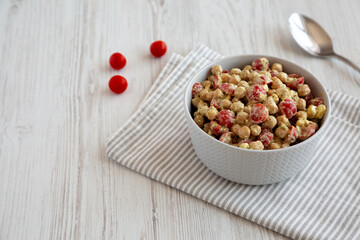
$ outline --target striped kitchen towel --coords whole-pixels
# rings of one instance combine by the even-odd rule
[[[153,179],[176,188],[212,204],[294,239],[360,239],[360,126],[360,100],[334,91],[330,91],[333,107],[333,114],[330,119],[330,123],[313,158],[302,172],[292,178],[277,184],[261,186],[251,186],[239,184],[223,179],[206,168],[197,157],[193,149],[186,124],[182,102],[183,92],[186,84],[198,69],[211,61],[218,59],[222,56],[201,44],[185,57],[173,54],[156,81],[149,94],[139,108],[127,122],[107,140],[107,153],[110,159],[114,160],[122,165]]]

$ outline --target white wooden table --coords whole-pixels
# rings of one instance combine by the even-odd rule
[[[327,87],[358,96],[360,75],[337,60],[325,60],[312,57],[303,52],[292,39],[288,30],[287,19],[292,12],[301,12],[319,21],[333,38],[335,49],[360,65],[360,14],[360,2],[355,0],[337,1],[247,1],[243,0],[215,1],[143,1],[139,0],[129,1],[78,1],[64,0],[42,1],[0,0],[0,239],[286,239],[280,235],[181,192],[149,179],[108,160],[105,154],[105,139],[126,121],[135,110],[172,52],[185,54],[200,42],[205,44],[225,55],[260,53],[278,56],[297,62],[317,75]],[[107,84],[110,76],[120,74],[128,78],[129,86],[123,95],[112,94],[108,89]],[[168,53],[160,59],[155,59],[148,54],[150,42],[162,38],[168,45]],[[108,67],[108,56],[119,50],[127,57],[128,63],[124,70],[116,71]]]

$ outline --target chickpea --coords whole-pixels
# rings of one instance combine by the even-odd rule
[[[271,98],[273,98],[275,103],[278,104],[279,102],[279,97],[275,94],[270,95]]]
[[[269,97],[271,98],[267,98],[264,102],[264,104],[267,108],[269,112],[269,114],[273,114],[277,113],[279,109],[278,108],[278,107],[273,98]]]
[[[275,117],[270,115],[262,124],[262,128],[263,127],[267,128],[272,129],[277,125],[277,121]]]
[[[275,131],[275,135],[281,138],[285,138],[288,135],[289,129],[285,124],[281,124]]]
[[[280,72],[275,76],[278,78],[284,83],[285,83],[289,80],[286,79],[288,79],[288,75],[284,72]]]
[[[326,111],[326,106],[322,104],[317,107],[317,111],[315,117],[317,119],[321,119],[323,118]]]
[[[248,149],[250,148],[249,144],[247,143],[240,143],[238,146],[239,148]]]
[[[255,136],[259,136],[261,132],[261,127],[258,125],[253,125],[250,127],[251,135]]]
[[[230,110],[234,112],[239,112],[243,111],[244,105],[241,101],[236,101],[238,102],[233,102],[230,107]]]
[[[272,64],[271,70],[278,71],[278,72],[282,72],[283,70],[282,64],[278,63],[273,63],[275,64]]]
[[[247,123],[249,120],[249,114],[245,112],[239,112],[236,116],[235,120],[236,122],[237,123],[243,125],[247,124]]]
[[[250,73],[248,77],[250,81],[254,81],[252,80],[260,75],[258,72],[254,71]]]
[[[283,87],[284,85],[280,79],[276,77],[273,77],[271,78],[273,82],[271,86],[272,89],[277,89]]]
[[[263,70],[265,71],[261,71],[259,72],[261,76],[262,75],[263,75],[267,77],[271,78],[271,73],[267,71]]]
[[[271,142],[268,146],[268,149],[280,149],[281,147],[281,145],[280,144],[275,142]]]
[[[201,102],[204,102],[199,98],[197,97],[192,99],[192,104],[196,107],[198,108],[198,104]]]
[[[200,91],[199,96],[201,100],[206,101],[207,98],[206,97],[209,91],[206,89],[204,89]]]
[[[292,99],[296,102],[299,98],[298,93],[296,91],[292,90],[290,90],[290,95]]]
[[[204,128],[203,129],[205,132],[209,132],[210,130],[210,123],[206,123],[205,125],[204,123]]]
[[[247,90],[246,92],[246,88],[241,86],[242,87],[237,87],[235,90],[234,94],[236,98],[237,97],[239,99],[243,98],[244,97],[245,97]]]
[[[194,119],[195,122],[201,129],[204,125],[204,117],[200,115],[197,115]]]
[[[306,103],[305,99],[301,98],[298,98],[296,102],[297,110],[304,111],[306,108]]]
[[[248,70],[243,70],[240,74],[240,78],[244,80],[248,80],[249,79],[250,71]]]
[[[217,115],[218,115],[218,111],[215,107],[211,106],[208,111],[206,115],[206,116],[209,120],[213,120],[216,119]]]
[[[209,90],[211,88],[212,84],[212,82],[208,80],[206,80],[202,82],[202,87],[203,85],[204,89]]]
[[[207,106],[202,106],[202,107],[198,109],[199,114],[202,116],[206,116],[207,112],[209,111],[209,107]]]
[[[295,115],[296,118],[298,119],[302,119],[306,120],[307,118],[307,113],[304,111],[298,111]]]
[[[241,69],[237,68],[232,68],[231,70],[231,74],[233,74],[240,75],[241,73]]]
[[[288,118],[284,115],[279,116],[277,118],[277,122],[278,126],[281,126],[283,124],[288,127],[292,126],[291,125]]]
[[[220,65],[216,65],[212,67],[212,70],[211,70],[214,75],[219,76],[222,72],[223,70],[221,66]]]
[[[290,99],[291,98],[290,96],[290,92],[288,88],[280,88],[276,90],[276,93],[278,97],[282,100],[286,99]]]
[[[237,85],[241,80],[240,76],[238,75],[233,74],[232,76],[231,74],[231,77],[229,81],[229,82],[234,84]]]
[[[316,106],[312,105],[310,105],[307,110],[306,112],[309,119],[315,118],[316,114]]]
[[[245,81],[242,80],[242,82],[241,80],[237,86],[240,87],[244,87],[245,89],[249,88],[249,83]]]
[[[223,93],[220,89],[216,89],[213,93],[213,98],[224,98],[224,94]]]
[[[281,146],[281,148],[285,148],[290,147],[290,144],[288,143],[283,143]]]
[[[230,107],[232,104],[232,102],[231,101],[227,99],[223,99],[223,101],[222,99],[220,103],[220,107],[222,110],[226,109],[230,109]]]
[[[304,97],[308,95],[308,93],[309,95],[311,91],[308,85],[306,84],[301,84],[303,85],[299,85],[298,88],[298,94],[300,97]]]
[[[231,133],[232,131],[235,135],[239,135],[240,130],[241,126],[240,125],[235,123],[231,128]]]
[[[267,95],[269,96],[276,95],[276,89],[270,89],[267,91]]]
[[[206,96],[206,101],[210,102],[213,98],[213,95],[214,93],[215,92],[211,91],[207,93]]]
[[[244,112],[248,113],[249,114],[250,114],[252,106],[248,105],[244,107]],[[251,104],[251,103],[250,102],[250,104]]]
[[[231,77],[231,75],[227,73],[221,73],[221,78],[222,82],[224,82],[225,83],[230,81]]]
[[[253,141],[255,142],[251,142],[250,145],[249,143],[250,149],[257,150],[263,150],[264,148],[264,146],[261,141]]]
[[[244,66],[243,70],[248,70],[248,71],[252,70],[252,66],[248,65]]]

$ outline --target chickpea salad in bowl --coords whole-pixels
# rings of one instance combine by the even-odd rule
[[[283,72],[283,66],[279,62],[270,64],[267,58],[263,57],[254,60],[250,65],[246,65],[241,68],[233,68],[229,71],[223,69],[221,65],[216,65],[212,67],[210,76],[200,83],[195,83],[192,87],[192,113],[195,123],[206,133],[222,142],[244,149],[267,150],[285,148],[301,142],[311,137],[319,129],[327,109],[321,96],[314,96],[304,77],[298,74]]]

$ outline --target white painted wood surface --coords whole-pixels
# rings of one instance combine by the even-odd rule
[[[260,53],[278,56],[297,62],[320,77],[326,86],[356,96],[360,93],[360,74],[336,60],[325,60],[312,57],[300,50],[290,36],[287,20],[291,13],[297,11],[310,16],[320,22],[333,38],[336,51],[360,64],[360,27],[360,1],[309,1],[247,1],[243,0],[215,1],[154,1],[95,1],[78,1],[64,0],[42,1],[0,0],[0,239],[286,239],[280,235],[129,170],[107,159],[105,153],[105,139],[128,119],[135,110],[172,52],[185,54],[200,42],[205,44],[225,55]],[[107,86],[109,78],[117,73],[128,78],[129,86],[125,94],[117,95],[110,93]],[[111,70],[108,65],[108,58],[114,51],[120,51],[127,57],[128,63],[125,69],[119,71]],[[148,48],[151,42],[158,39],[166,41],[168,45],[168,54],[160,59],[151,58]]]

